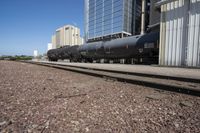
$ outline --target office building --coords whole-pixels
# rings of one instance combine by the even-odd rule
[[[57,28],[55,35],[53,35],[52,40],[53,46],[55,43],[56,47],[56,48],[61,47],[67,45],[73,46],[74,45],[79,45],[83,44],[83,38],[80,37],[80,29],[74,26],[70,25],[67,25],[62,27],[58,29]]]
[[[85,41],[87,42],[96,41],[115,38],[119,38],[134,35],[140,34],[141,26],[141,0],[85,0]]]
[[[159,63],[160,65],[175,66],[185,66],[200,67],[200,0],[174,0],[176,1],[168,0],[162,0],[156,4],[156,6],[161,8],[160,39],[160,48]]]

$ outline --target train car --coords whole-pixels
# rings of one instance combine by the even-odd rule
[[[60,48],[49,50],[47,53],[47,55],[50,61],[58,61],[60,58],[61,60],[69,58],[68,49],[71,47],[68,45]]]
[[[82,45],[79,50],[83,58],[92,61],[92,60],[105,59],[111,60],[120,59],[130,60],[133,59],[137,62],[144,63],[158,63],[158,53],[159,49],[158,45],[159,39],[159,33],[149,33],[149,34],[134,36],[123,38],[113,40],[104,42],[103,41],[86,44]]]
[[[79,52],[81,55],[83,59],[83,60],[87,62],[87,61],[92,62],[94,60],[101,59],[101,58],[103,59],[105,57],[104,46],[103,44],[105,44],[101,41],[97,42],[96,42],[85,44],[80,46],[79,51]]]
[[[71,61],[76,62],[81,62],[82,58],[80,53],[79,52],[79,47],[81,46],[77,45],[73,45],[75,46],[71,46],[71,47],[67,49],[67,54],[68,52],[69,57],[65,59],[69,59],[70,61],[71,63]]]
[[[149,34],[134,36],[107,41],[103,41],[95,42],[84,44],[80,46],[76,45],[77,46],[69,46],[61,48],[48,51],[48,55],[49,59],[53,61],[57,61],[59,59],[70,59],[70,61],[79,62],[92,62],[95,60],[105,59],[110,60],[118,60],[122,59],[126,60],[129,64],[132,60],[136,63],[140,63],[153,64],[158,63],[158,54],[159,49],[158,45],[159,39],[159,33],[147,33]]]
[[[58,59],[58,57],[55,51],[58,51],[56,49],[52,49],[47,52],[47,56],[50,62],[51,61],[57,61]]]

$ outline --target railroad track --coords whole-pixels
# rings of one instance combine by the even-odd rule
[[[93,76],[105,78],[122,82],[130,83],[145,86],[163,90],[177,92],[196,96],[200,96],[200,79],[193,79],[185,77],[186,78],[180,77],[175,77],[159,75],[148,74],[140,73],[123,72],[121,71],[107,70],[92,68],[83,67],[79,66],[75,66],[60,64],[55,63],[51,62],[42,62],[26,61],[22,61],[24,62],[34,64],[51,67],[59,69],[61,69],[76,72]]]

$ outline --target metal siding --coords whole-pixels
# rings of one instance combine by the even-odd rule
[[[175,65],[176,65],[176,60],[178,52],[178,50],[176,46],[177,46],[177,42],[176,44],[178,32],[177,27],[178,16],[177,13],[178,15],[178,10],[177,9],[178,5],[177,1],[173,3],[175,4],[172,6],[174,6],[174,10],[175,12],[173,17],[177,19],[174,19],[173,25],[174,29],[173,36],[173,42],[172,57],[172,64]]]
[[[199,56],[200,52],[199,54],[199,48],[198,50],[199,46],[200,31],[200,25],[199,27],[200,19],[200,15],[199,11],[200,5],[198,2],[200,2],[200,0],[195,0],[193,4],[194,6],[194,8],[192,9],[196,10],[192,12],[195,14],[195,19],[196,17],[194,26],[195,32],[194,47],[194,51],[193,58],[194,56],[193,61],[193,66],[197,66],[200,64],[198,63],[199,59],[198,61]]]
[[[197,55],[198,56],[198,66],[200,66],[200,13],[198,14],[199,25],[198,24],[199,32],[198,33],[199,33],[199,36],[198,36],[198,55]],[[198,3],[199,6],[198,7],[200,7],[200,2]],[[200,8],[198,12],[200,12]],[[200,1],[200,0],[199,0]]]
[[[200,54],[199,47],[200,29],[200,7],[199,9],[200,5],[200,0],[191,0],[190,3],[189,8],[190,6],[189,23],[188,32],[189,36],[188,45],[188,56],[187,65],[190,66],[200,66],[199,62],[199,58]]]
[[[165,6],[162,6],[161,9],[161,17],[160,21],[161,19],[160,24],[160,43],[159,52],[160,50],[159,55],[159,59],[160,65],[164,65],[164,61],[163,63],[164,60],[164,58],[165,52],[164,54],[165,50],[164,46],[165,38],[165,14],[164,9],[165,11]]]
[[[193,53],[193,57],[192,66],[196,66],[197,64],[197,57],[198,53],[197,55],[198,51],[197,47],[198,43],[198,39],[197,41],[198,38],[199,26],[197,26],[198,24],[198,20],[199,22],[198,18],[198,14],[195,14],[196,11],[196,7],[197,9],[196,5],[194,5],[194,9],[195,11],[192,11],[192,14],[193,12],[195,17],[194,24],[194,43],[193,46],[194,46],[193,50],[194,48]]]
[[[177,66],[181,66],[185,64],[186,58],[187,41],[188,39],[187,35],[188,29],[187,31],[188,24],[187,19],[188,14],[187,1],[189,0],[179,0],[179,2],[181,2],[181,7],[180,5],[179,9],[181,13],[181,21],[180,30],[181,28],[180,35],[180,42],[179,53],[180,51],[179,58],[179,64],[175,65]]]
[[[170,7],[167,3],[166,12],[166,38],[165,42],[166,40],[165,45],[165,65],[169,65],[168,62],[169,58],[168,54],[169,56],[169,44],[170,36],[169,38],[170,32],[169,34],[170,28],[169,30],[170,24],[169,19],[170,21],[170,16],[168,12],[170,8]]]
[[[196,5],[195,3],[196,8],[195,9],[197,14],[196,15],[196,21],[197,19],[196,24],[196,28],[195,28],[197,32],[195,33],[197,33],[196,36],[196,42],[195,40],[196,44],[195,43],[196,47],[197,52],[195,56],[197,57],[195,63],[196,61],[196,65],[199,66],[200,66],[199,60],[200,56],[200,49],[199,51],[200,44],[199,40],[200,36],[200,8],[199,10],[200,6],[200,0],[197,0]]]
[[[168,12],[169,16],[169,21],[168,19],[169,23],[169,28],[168,26],[169,32],[169,42],[168,47],[169,45],[168,52],[168,65],[173,65],[172,62],[172,56],[173,46],[172,48],[173,42],[173,31],[171,30],[174,30],[173,27],[174,13],[171,13],[171,12],[173,9],[173,2],[169,4],[169,8]]]
[[[196,8],[198,13],[197,19],[198,21],[197,25],[198,29],[198,33],[197,46],[198,51],[197,56],[197,66],[200,66],[200,8],[199,10],[200,4],[200,0],[198,0],[198,2],[196,6],[197,7],[199,8]]]
[[[192,26],[192,25],[194,21],[194,15],[191,15],[191,11],[190,10],[189,19],[188,34],[189,39],[188,40],[188,54],[187,58],[188,56],[187,61],[187,65],[190,66],[192,65],[192,60],[193,46],[193,34],[194,30]],[[191,6],[190,7],[191,9]]]
[[[178,0],[161,6],[161,18],[160,39],[160,54],[159,61],[160,65],[179,66],[183,65],[194,66],[200,66],[200,7],[200,0]]]
[[[176,58],[175,56],[176,60],[175,64],[177,65],[181,65],[180,60],[181,60],[180,55],[181,51],[180,50],[182,46],[181,44],[182,42],[181,41],[182,37],[181,39],[182,24],[182,17],[181,19],[182,13],[179,7],[183,6],[182,5],[182,0],[181,1],[177,1],[177,8],[176,6],[177,10],[177,19],[178,17],[177,21],[177,25],[176,28],[177,26],[177,31],[176,44],[176,48],[177,52],[176,53]]]

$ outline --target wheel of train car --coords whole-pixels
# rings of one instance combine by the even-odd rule
[[[88,58],[84,60],[84,63],[92,63],[93,61],[93,59],[89,58]]]
[[[88,63],[89,61],[89,63],[93,63],[93,59],[89,59]]]

